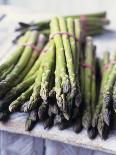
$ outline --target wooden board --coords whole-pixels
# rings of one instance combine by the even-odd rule
[[[86,131],[84,129],[80,134],[76,134],[71,130],[73,129],[62,130],[64,131],[59,131],[57,127],[53,127],[52,129],[48,130],[44,130],[42,124],[40,123],[38,123],[36,127],[30,132],[26,132],[24,128],[25,128],[25,123],[27,115],[22,113],[15,113],[17,114],[12,114],[10,119],[9,122],[2,124],[4,123],[0,123],[0,130],[2,130],[14,133],[21,134],[25,134],[31,136],[40,137],[48,139],[55,140],[65,143],[77,146],[80,146],[84,148],[88,148],[94,150],[98,150],[114,154],[116,154],[116,131],[112,131],[110,135],[109,136],[108,140],[105,141],[100,139],[99,135],[95,140],[90,140],[87,135]],[[7,54],[4,52],[8,50],[10,45],[9,41],[12,33],[10,30],[9,25],[14,26],[12,25],[16,24],[16,21],[27,19],[29,20],[29,18],[25,18],[30,16],[23,13],[23,17],[22,19],[22,14],[20,14],[20,9],[10,7],[6,9],[5,8],[6,7],[2,7],[1,9],[0,7],[0,12],[1,12],[5,13],[5,9],[7,15],[6,19],[1,22],[0,27],[1,28],[2,27],[2,30],[0,28],[0,35],[3,29],[2,35],[4,36],[0,38],[2,42],[2,48],[0,47],[1,51],[0,52],[0,56],[5,57],[3,56]],[[104,49],[103,45],[105,42],[105,47],[107,43],[107,45],[110,45],[110,49],[112,49],[115,42],[116,34],[114,33],[109,33],[111,34],[105,34],[103,39],[103,37],[94,38],[96,43],[99,47]],[[29,17],[31,17],[31,19],[37,19],[37,16],[33,15]],[[14,22],[14,17],[17,16],[17,18]],[[100,42],[100,38],[102,38],[102,42]],[[109,40],[109,35],[112,39]],[[112,35],[115,36],[113,40],[113,38]],[[8,41],[8,45],[5,43]],[[98,52],[100,52],[101,51],[99,49]],[[46,16],[44,15],[43,15],[44,18]],[[42,14],[40,17],[42,18]],[[99,53],[99,54],[100,55],[102,53]],[[1,38],[4,38],[4,41],[3,39]],[[5,28],[3,27],[6,26]],[[10,13],[11,11],[11,15]],[[3,22],[3,26],[2,24]]]

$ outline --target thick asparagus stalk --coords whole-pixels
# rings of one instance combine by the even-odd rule
[[[0,82],[0,90],[3,90],[1,91],[0,92],[0,97],[3,97],[8,90],[14,85],[14,82],[13,82],[21,72],[24,68],[28,62],[31,56],[32,52],[32,48],[31,46],[27,46],[24,51],[20,59],[17,64],[13,70],[6,78],[6,79]],[[30,44],[34,44],[37,38],[38,33],[37,31],[33,31],[31,34],[31,38],[30,36],[28,43]]]
[[[33,110],[29,113],[29,115],[25,124],[25,130],[27,131],[31,131],[35,126],[39,118],[38,119],[37,109]]]
[[[92,74],[93,68],[92,69],[93,54],[93,46],[92,39],[91,37],[87,37],[86,43],[86,47],[85,56],[86,57],[85,62],[86,65],[91,66],[89,67],[84,66],[86,67],[85,70],[85,80],[87,80],[87,82],[85,84],[85,97],[84,104],[85,102],[84,109],[85,107],[82,120],[83,125],[87,130],[90,127],[92,118],[92,114],[91,103],[91,84],[92,76],[93,72]]]
[[[0,77],[6,68],[7,69],[12,65],[14,64],[15,65],[20,57],[22,53],[25,48],[25,46],[20,46],[20,45],[21,44],[25,44],[28,40],[30,36],[30,33],[32,33],[28,31],[24,36],[19,39],[18,43],[19,45],[16,46],[16,48],[14,52],[13,51],[11,55],[10,53],[10,56],[4,61],[6,62],[3,62],[0,66]]]

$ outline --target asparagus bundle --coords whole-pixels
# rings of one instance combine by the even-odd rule
[[[4,120],[9,116],[10,112],[21,111],[29,113],[27,119],[25,126],[25,130],[29,131],[32,130],[38,121],[42,121],[45,128],[50,128],[54,125],[58,125],[60,130],[73,126],[75,132],[77,133],[81,131],[83,125],[87,130],[90,138],[95,138],[97,130],[102,137],[106,138],[110,127],[111,111],[113,106],[115,111],[115,101],[116,95],[115,91],[116,79],[116,67],[115,63],[116,59],[116,55],[113,56],[113,60],[109,64],[109,52],[106,51],[103,63],[101,59],[96,58],[96,48],[93,44],[92,38],[89,37],[85,40],[86,35],[90,34],[94,34],[102,31],[103,25],[107,24],[107,20],[105,19],[105,13],[101,13],[99,14],[91,15],[76,17],[77,16],[69,17],[54,17],[51,21],[45,21],[30,25],[22,23],[21,24],[22,29],[20,29],[25,35],[19,39],[19,44],[17,47],[18,54],[14,54],[13,58],[8,58],[6,62],[0,66],[0,89],[1,87],[0,96],[4,98],[0,102],[0,120]],[[99,68],[103,71],[100,93],[99,94],[100,81],[97,75],[101,74],[97,67],[100,62]],[[98,104],[96,99],[98,94],[99,96]],[[49,40],[47,38],[50,33]],[[97,82],[97,88],[95,87]]]

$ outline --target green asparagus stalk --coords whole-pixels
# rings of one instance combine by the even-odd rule
[[[66,107],[65,95],[61,93],[64,92],[62,93],[66,93],[68,92],[70,88],[70,84],[68,76],[66,72],[66,68],[65,53],[64,49],[61,35],[58,34],[54,36],[54,40],[56,47],[56,63],[55,80],[55,88],[57,103],[59,107],[61,110],[62,111],[63,111],[63,107]],[[55,33],[60,32],[59,24],[58,19],[57,17],[54,17],[51,22],[51,29],[53,34]]]
[[[8,90],[13,87],[14,83],[13,80],[15,80],[24,68],[28,62],[31,56],[32,52],[32,48],[31,46],[27,46],[24,51],[20,59],[17,64],[13,70],[6,78],[6,79],[0,82],[0,87],[2,91],[0,91],[0,97],[3,97]],[[31,34],[31,38],[30,36],[28,43],[30,44],[34,44],[37,38],[38,33],[37,31],[33,31]]]
[[[14,98],[18,97],[18,95],[19,95],[25,91],[27,90],[25,89],[27,89],[33,84],[34,84],[36,76],[37,76],[37,73],[34,73],[36,74],[26,80],[20,83],[15,87],[14,87],[6,94],[5,99],[5,103],[11,102]],[[14,107],[14,102],[12,105],[12,102],[9,106],[9,111],[12,111],[10,112],[15,111],[15,107],[17,109],[18,104],[17,103]],[[4,107],[4,102],[3,105]],[[1,104],[0,106],[1,108]]]
[[[19,39],[18,43],[19,45],[16,46],[16,48],[14,52],[13,51],[11,55],[10,53],[10,56],[4,61],[6,62],[3,62],[0,66],[0,77],[6,68],[7,69],[12,65],[14,64],[15,65],[20,57],[22,53],[25,48],[25,46],[20,46],[20,45],[21,44],[25,44],[28,40],[30,36],[30,32],[28,31],[24,36]]]
[[[46,50],[47,52],[48,46],[47,44],[44,49],[43,49],[41,54],[32,67],[28,73],[25,77],[24,80],[28,79],[28,78],[34,74],[38,69],[39,68],[43,58],[44,58],[45,54]]]
[[[6,69],[2,75],[1,74],[0,81],[1,81],[5,79],[7,75],[11,72],[14,67],[14,65],[12,65],[7,69]]]
[[[100,93],[97,106],[96,105],[96,110],[94,114],[92,122],[92,126],[95,128],[97,126],[99,115],[101,111],[103,103],[103,99],[104,87],[107,82],[108,79],[110,74],[111,74],[112,68],[113,68],[113,64],[111,64],[107,67],[109,68],[105,68],[106,65],[109,64],[109,52],[106,51],[104,54],[103,66],[103,70],[104,70],[102,77],[103,75],[102,79],[101,88],[100,89]],[[113,58],[111,59],[115,60],[115,54],[113,54]]]
[[[66,72],[66,67],[65,56],[65,52],[63,46],[64,48],[61,35],[56,35],[54,36],[54,40],[56,47],[56,54],[58,58],[58,65],[59,67],[62,80],[62,82],[63,92],[65,93],[69,91],[70,87],[68,76]],[[51,21],[51,29],[53,34],[59,32],[60,32],[59,22],[57,17],[54,17]]]
[[[113,88],[113,108],[116,114],[116,81]]]
[[[85,64],[90,65],[89,69],[87,66],[85,69],[85,80],[87,80],[87,82],[85,84],[85,99],[84,101],[85,105],[84,105],[85,107],[82,120],[83,125],[86,129],[90,129],[89,128],[91,124],[92,116],[91,101],[91,84],[93,83],[91,83],[93,71],[92,65],[93,57],[93,46],[92,39],[91,37],[87,37],[86,44],[86,48],[85,55],[86,59],[85,60]]]
[[[25,124],[25,130],[27,131],[31,131],[35,126],[39,118],[38,119],[37,109],[33,110],[29,113],[29,115]]]
[[[23,78],[24,80],[25,75],[28,74],[28,73],[30,70],[33,65],[34,67],[34,64],[36,60],[39,56],[40,55],[43,48],[45,44],[47,39],[46,38],[43,34],[39,34],[37,41],[37,45],[35,47],[37,48],[33,50],[31,57],[25,68],[18,77],[15,82],[15,85],[21,81],[22,81]]]
[[[111,114],[112,101],[113,97],[112,99],[113,95],[113,89],[116,79],[116,65],[114,65],[112,69],[111,74],[109,76],[107,83],[105,83],[105,85],[103,97],[103,103],[102,110],[104,121],[107,125],[108,126],[110,126]]]
[[[76,90],[76,79],[74,69],[73,56],[72,52],[69,37],[68,39],[67,35],[62,35],[63,44],[65,53],[67,67],[70,81],[71,85],[71,97],[74,97]],[[59,23],[60,31],[62,32],[66,32],[68,31],[67,28],[65,19],[63,17],[59,17]]]
[[[104,121],[103,114],[102,111],[99,115],[99,119],[98,122],[97,127],[99,134],[100,135],[102,139],[107,139],[109,132],[109,126],[107,126],[107,125]]]
[[[95,110],[96,104],[96,47],[94,47],[93,58],[93,63],[92,61],[93,69],[92,79],[91,90],[91,101],[92,113],[92,117],[93,115]]]
[[[46,66],[44,64],[44,60],[46,59],[43,60],[38,72],[34,85],[33,92],[30,98],[28,105],[27,106],[26,105],[24,110],[25,112],[28,111],[33,110],[37,105],[38,103],[39,105],[38,101],[39,103],[41,99],[40,95],[41,83],[42,79],[42,75],[44,71],[44,69]]]
[[[41,87],[40,94],[41,98],[45,101],[47,101],[49,94],[50,89],[49,87],[51,75],[53,72],[54,71],[52,71],[55,65],[55,46],[54,41],[53,39],[49,41],[49,45],[46,57],[45,64],[44,63],[45,67],[45,70],[42,75]]]
[[[103,91],[105,82],[103,81],[105,81],[108,70],[109,69],[105,67],[109,64],[109,53],[110,52],[106,51],[104,53],[102,65],[101,68],[102,66],[102,72],[103,72],[101,85],[100,92],[97,105],[93,116],[92,122],[92,126],[90,130],[90,134],[92,135],[88,136],[93,139],[93,137],[94,139],[97,133],[97,127],[100,111],[101,113],[101,110],[103,102],[102,103],[103,95]]]
[[[11,111],[15,110],[14,111],[18,110],[18,108],[19,108],[27,101],[28,101],[33,91],[34,84],[33,84],[25,91],[15,100],[10,104],[9,110]]]

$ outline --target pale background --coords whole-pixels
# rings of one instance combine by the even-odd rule
[[[116,21],[115,17],[116,11],[116,0],[0,0],[1,5],[2,4],[7,4],[11,5],[25,8],[30,10],[30,12],[37,13],[39,16],[39,12],[41,14],[55,14],[53,15],[60,14],[75,14],[92,12],[96,12],[100,11],[105,10],[108,12],[108,16],[111,21],[110,29],[114,30],[113,32],[109,33],[108,33],[103,36],[98,40],[96,37],[95,42],[95,43],[99,45],[97,50],[100,56],[101,51],[105,50],[105,48],[112,50],[116,47],[115,41],[116,35],[115,31],[116,29]],[[92,151],[85,149],[80,148],[71,146],[71,145],[64,144],[47,140],[46,141],[42,139],[25,136],[3,132],[1,130],[0,135],[0,155],[45,155],[96,155],[106,155],[108,154],[102,152],[96,151]]]

